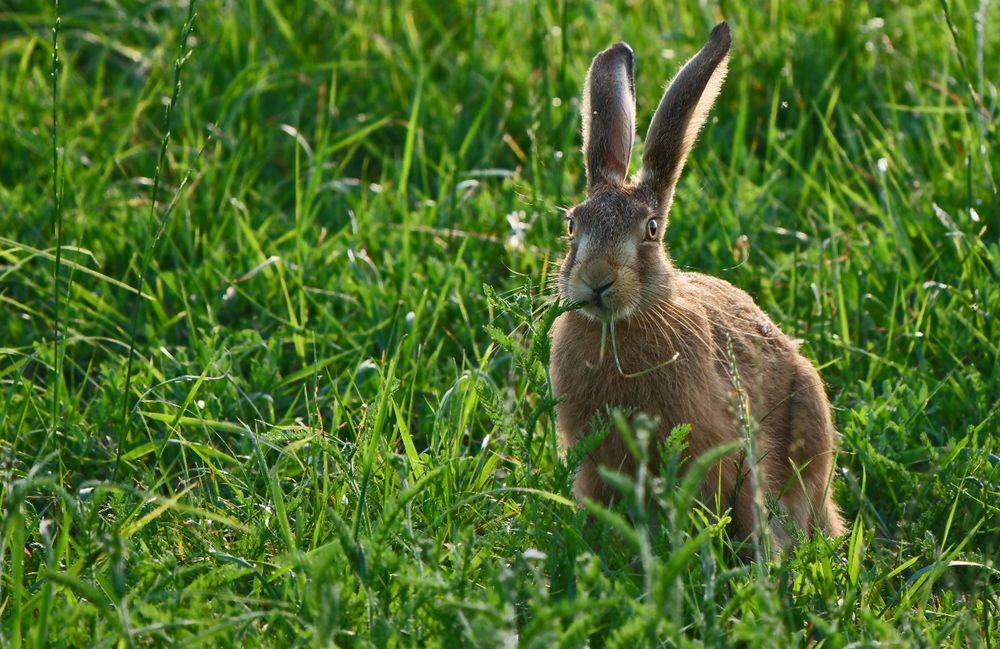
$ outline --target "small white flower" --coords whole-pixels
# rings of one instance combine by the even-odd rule
[[[521,210],[509,212],[506,216],[507,221],[511,228],[511,232],[506,243],[508,247],[519,251],[524,249],[527,231],[535,219],[535,215],[528,221],[525,220],[525,212]]]

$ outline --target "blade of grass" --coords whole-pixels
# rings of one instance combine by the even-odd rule
[[[167,153],[172,134],[172,116],[181,90],[181,72],[191,53],[187,48],[188,40],[194,27],[196,0],[189,0],[187,18],[181,29],[178,55],[174,62],[173,79],[173,90],[165,109],[164,124],[164,133],[160,143],[159,156],[154,172],[147,225],[149,229],[144,254],[139,271],[137,286],[137,292],[141,294],[145,285],[146,276],[158,241],[164,229],[173,206],[173,201],[162,213],[157,223],[156,215],[157,201],[163,170],[166,164]],[[121,399],[121,407],[116,454],[112,472],[112,481],[117,480],[130,414],[130,397],[136,341],[143,302],[139,301],[134,305],[129,334],[128,354],[126,364],[125,383]],[[156,230],[151,231],[155,223]]]

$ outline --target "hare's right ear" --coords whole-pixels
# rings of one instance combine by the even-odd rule
[[[707,118],[709,112],[720,91],[727,72],[731,37],[728,23],[722,22],[714,28],[707,43],[682,69],[668,87],[651,122],[646,140],[640,183],[653,191],[662,212],[669,210],[677,182],[691,148]]]
[[[583,141],[589,195],[603,185],[619,185],[627,175],[635,131],[635,99],[633,69],[633,52],[627,44],[620,42],[604,50],[595,57],[586,78],[582,107]]]

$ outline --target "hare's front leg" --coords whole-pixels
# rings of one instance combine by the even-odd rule
[[[608,484],[601,476],[598,467],[603,466],[634,478],[636,474],[636,464],[622,440],[617,434],[611,434],[584,459],[577,474],[574,486],[574,493],[577,501],[582,504],[585,497],[607,506],[614,502],[618,496],[615,489]]]

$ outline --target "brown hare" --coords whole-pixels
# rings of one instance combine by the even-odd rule
[[[783,512],[768,525],[780,546],[793,544],[789,522],[807,534],[820,531],[839,537],[845,527],[830,490],[836,442],[829,404],[818,372],[745,292],[718,278],[676,269],[668,255],[663,238],[677,182],[691,148],[725,80],[731,40],[729,26],[723,22],[714,28],[706,45],[683,68],[668,87],[654,115],[646,137],[641,170],[630,178],[628,171],[636,124],[632,50],[624,42],[613,45],[595,56],[586,79],[582,113],[587,199],[567,212],[568,249],[558,277],[561,300],[580,306],[561,315],[553,325],[551,367],[554,394],[564,398],[557,408],[558,427],[569,448],[588,435],[596,417],[612,406],[645,413],[657,419],[661,437],[678,424],[691,424],[687,450],[692,457],[722,444],[740,440],[749,415],[756,445],[756,476],[760,491]],[[704,483],[703,500],[732,508],[732,534],[741,541],[753,533],[756,511],[748,458],[736,451],[715,466]],[[601,465],[635,476],[637,462],[614,431],[585,458],[575,482],[576,496],[608,503],[614,493],[597,472]],[[613,330],[614,353],[608,352],[607,330]],[[655,470],[659,460],[650,457],[649,470]]]

